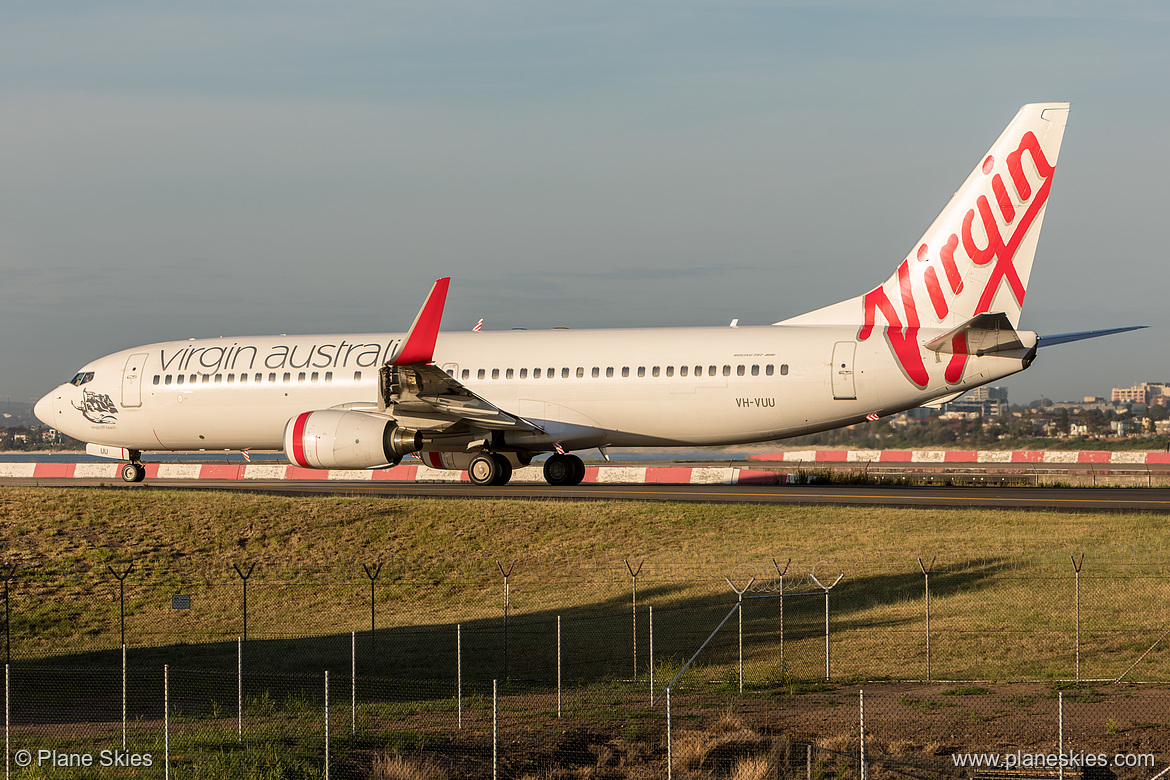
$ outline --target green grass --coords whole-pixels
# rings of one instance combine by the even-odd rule
[[[931,578],[931,664],[935,679],[1062,679],[1074,676],[1076,618],[1070,552],[1086,555],[1081,581],[1082,675],[1095,678],[1119,675],[1159,638],[1170,591],[1163,555],[1167,532],[1159,515],[848,507],[813,507],[266,496],[146,489],[0,488],[0,521],[6,560],[18,564],[11,598],[13,655],[21,663],[51,657],[54,669],[118,668],[118,586],[108,567],[135,566],[126,581],[126,626],[132,668],[151,675],[162,666],[234,673],[237,636],[242,633],[242,587],[232,565],[256,566],[248,585],[249,670],[280,675],[349,674],[351,631],[355,631],[359,677],[452,680],[455,674],[455,626],[461,624],[467,690],[490,692],[491,679],[504,677],[503,582],[495,561],[511,566],[507,677],[548,685],[555,681],[555,624],[562,617],[564,680],[584,684],[631,675],[631,580],[624,561],[645,562],[638,579],[640,678],[647,676],[648,605],[654,605],[656,681],[663,686],[735,604],[725,576],[740,586],[756,577],[751,596],[773,596],[779,588],[772,560],[793,559],[784,582],[784,666],[780,666],[779,599],[759,598],[744,602],[745,683],[814,682],[824,674],[824,599],[809,573],[827,582],[844,575],[831,594],[833,677],[842,680],[925,678],[924,588],[916,558],[937,558]],[[682,680],[738,682],[735,616]],[[1126,679],[1170,679],[1170,646],[1162,641]],[[384,563],[375,585],[377,664],[369,637],[370,585],[361,563]],[[169,609],[176,592],[191,596],[191,610]]]

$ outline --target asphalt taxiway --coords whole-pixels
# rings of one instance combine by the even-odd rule
[[[468,483],[410,483],[322,480],[155,480],[133,486],[109,480],[61,479],[2,479],[0,484],[103,488],[126,490],[176,489],[251,492],[284,495],[328,495],[450,498],[495,498],[543,501],[595,500],[724,503],[728,504],[847,505],[928,508],[996,508],[1038,510],[1170,513],[1170,488],[1124,488],[897,486],[802,485],[798,486],[590,484],[569,488],[533,483],[482,488]]]

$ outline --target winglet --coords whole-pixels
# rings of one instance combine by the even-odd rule
[[[443,313],[450,277],[445,277],[437,280],[418,313],[405,339],[402,347],[391,362],[394,365],[405,365],[431,362]]]

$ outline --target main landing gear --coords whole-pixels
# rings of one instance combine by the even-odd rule
[[[146,471],[145,467],[142,463],[135,461],[122,464],[120,471],[121,476],[124,481],[128,483],[138,483],[143,481],[146,475]]]
[[[474,458],[470,463],[468,469],[468,474],[470,481],[477,485],[486,486],[494,486],[507,484],[511,477],[513,469],[510,462],[502,455],[491,453],[485,453]]]
[[[585,475],[585,466],[582,460],[574,455],[553,454],[545,462],[543,469],[544,478],[550,485],[559,486],[574,486],[581,483]]]

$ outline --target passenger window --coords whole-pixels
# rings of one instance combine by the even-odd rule
[[[591,373],[592,378],[600,378],[600,367],[593,367]]]
[[[188,378],[188,383],[191,384],[196,384],[197,382],[197,375],[195,374],[191,374]]]
[[[723,376],[730,376],[731,374],[731,366],[729,365],[724,365],[723,368]]]
[[[248,374],[244,373],[242,373],[239,379],[240,383],[247,383],[248,381]]]
[[[584,367],[577,367],[576,372],[576,378],[580,379],[584,378],[585,372]]]
[[[477,379],[481,380],[485,379],[486,375],[486,370],[481,368],[477,372]]]
[[[746,369],[744,365],[737,365],[737,376],[745,376]]]
[[[168,386],[172,384],[172,375],[166,375],[165,380],[165,385],[169,385]]]
[[[214,382],[218,384],[222,383],[223,375],[218,373],[215,376]]]
[[[533,371],[533,378],[539,379],[542,375],[542,368],[534,368]]]
[[[656,366],[654,366],[652,370],[652,376],[657,378],[660,374],[660,367]]]
[[[455,377],[455,370],[453,369],[447,369],[446,373],[453,378]]]
[[[155,385],[159,385],[161,380],[160,375],[154,375],[153,380],[153,384]]]
[[[694,376],[699,377],[703,376],[703,366],[694,366]]]
[[[211,376],[208,374],[202,374],[201,377],[201,382],[206,384],[211,382]]]
[[[329,383],[332,382],[333,377],[333,373],[331,371],[325,373],[325,382]]]
[[[684,365],[685,366],[680,366],[679,373],[681,377],[688,377],[689,367]]]
[[[462,369],[461,376],[462,380],[468,380],[470,376],[470,372],[469,369]]]
[[[319,381],[319,376],[320,378],[319,372],[312,372],[311,377],[310,376],[311,381],[315,383]]]
[[[768,364],[765,368],[765,372],[767,376],[772,376],[774,373],[774,367],[772,364]]]
[[[570,368],[564,367],[561,371],[561,378],[568,379],[570,372]]]
[[[555,379],[555,368],[549,367],[546,372],[546,378],[551,379]]]
[[[269,373],[268,380],[268,381],[274,384],[277,380],[277,376],[275,372]]]
[[[672,366],[667,366],[666,369],[666,376],[669,377],[673,377],[674,373],[674,367]]]
[[[612,367],[607,367],[606,370],[606,378],[612,378],[614,375],[614,368]]]
[[[185,376],[186,375],[178,375],[177,378],[177,384],[180,385],[184,384]]]
[[[751,370],[751,375],[754,376],[758,376],[759,374],[759,366],[757,363],[756,365],[752,365]]]
[[[509,380],[514,378],[514,369],[510,368],[509,367],[506,371],[506,379],[510,379]]]
[[[780,372],[782,376],[788,375],[789,369],[788,364],[781,364]]]
[[[709,367],[708,376],[717,376],[717,366],[711,365]]]
[[[499,380],[500,372],[498,368],[493,368],[491,374],[491,378],[494,380]]]
[[[227,382],[230,384],[235,382],[235,377],[234,373],[229,373],[227,377]]]
[[[645,377],[646,370],[644,366],[639,366],[637,370],[637,376],[641,378],[641,377]]]
[[[355,371],[354,376],[354,381],[356,382],[360,382],[362,378],[362,373],[359,371]]]
[[[623,367],[621,371],[621,374],[623,378],[625,378],[629,377],[630,371],[629,367]]]
[[[526,379],[528,374],[528,369],[523,367],[520,371],[519,378],[522,379]]]
[[[291,373],[286,371],[283,375],[283,382],[286,383],[290,383],[291,381]]]

